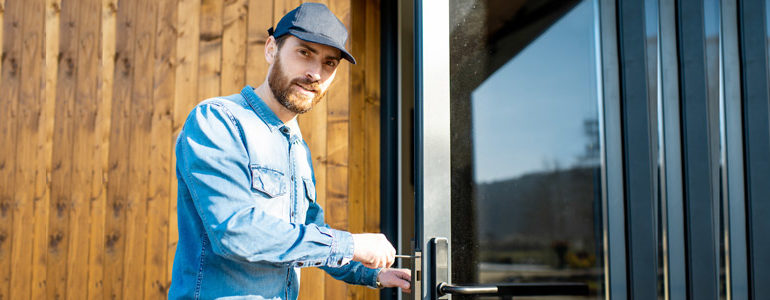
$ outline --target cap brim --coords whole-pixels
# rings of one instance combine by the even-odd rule
[[[341,51],[341,56],[352,64],[356,64],[356,60],[344,47],[344,45],[340,45],[336,43],[332,40],[323,36],[310,33],[306,32],[289,29],[287,32],[298,38],[305,41],[314,43],[321,44],[336,48]]]

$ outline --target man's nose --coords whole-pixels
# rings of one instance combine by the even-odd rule
[[[311,64],[308,68],[306,72],[306,75],[310,80],[315,81],[320,81],[321,77],[321,68],[320,64]]]

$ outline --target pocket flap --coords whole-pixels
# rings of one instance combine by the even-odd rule
[[[271,197],[275,197],[284,193],[285,189],[283,188],[284,174],[279,171],[264,167],[256,166],[251,166],[252,180],[252,188],[266,194]]]
[[[316,191],[315,186],[311,179],[307,179],[303,178],[303,180],[306,192],[306,195],[309,200],[314,202],[316,199]]]

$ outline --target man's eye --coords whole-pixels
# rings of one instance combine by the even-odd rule
[[[308,51],[304,50],[299,50],[299,53],[304,56],[308,56],[309,55]]]
[[[333,60],[329,61],[326,63],[328,66],[335,67],[337,64],[337,62]]]

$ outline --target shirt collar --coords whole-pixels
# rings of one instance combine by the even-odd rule
[[[284,124],[267,105],[254,91],[254,88],[247,84],[241,91],[241,95],[245,98],[248,103],[261,119],[268,125],[269,129],[273,132],[277,130],[284,125]],[[293,120],[288,123],[290,124],[297,121]]]

